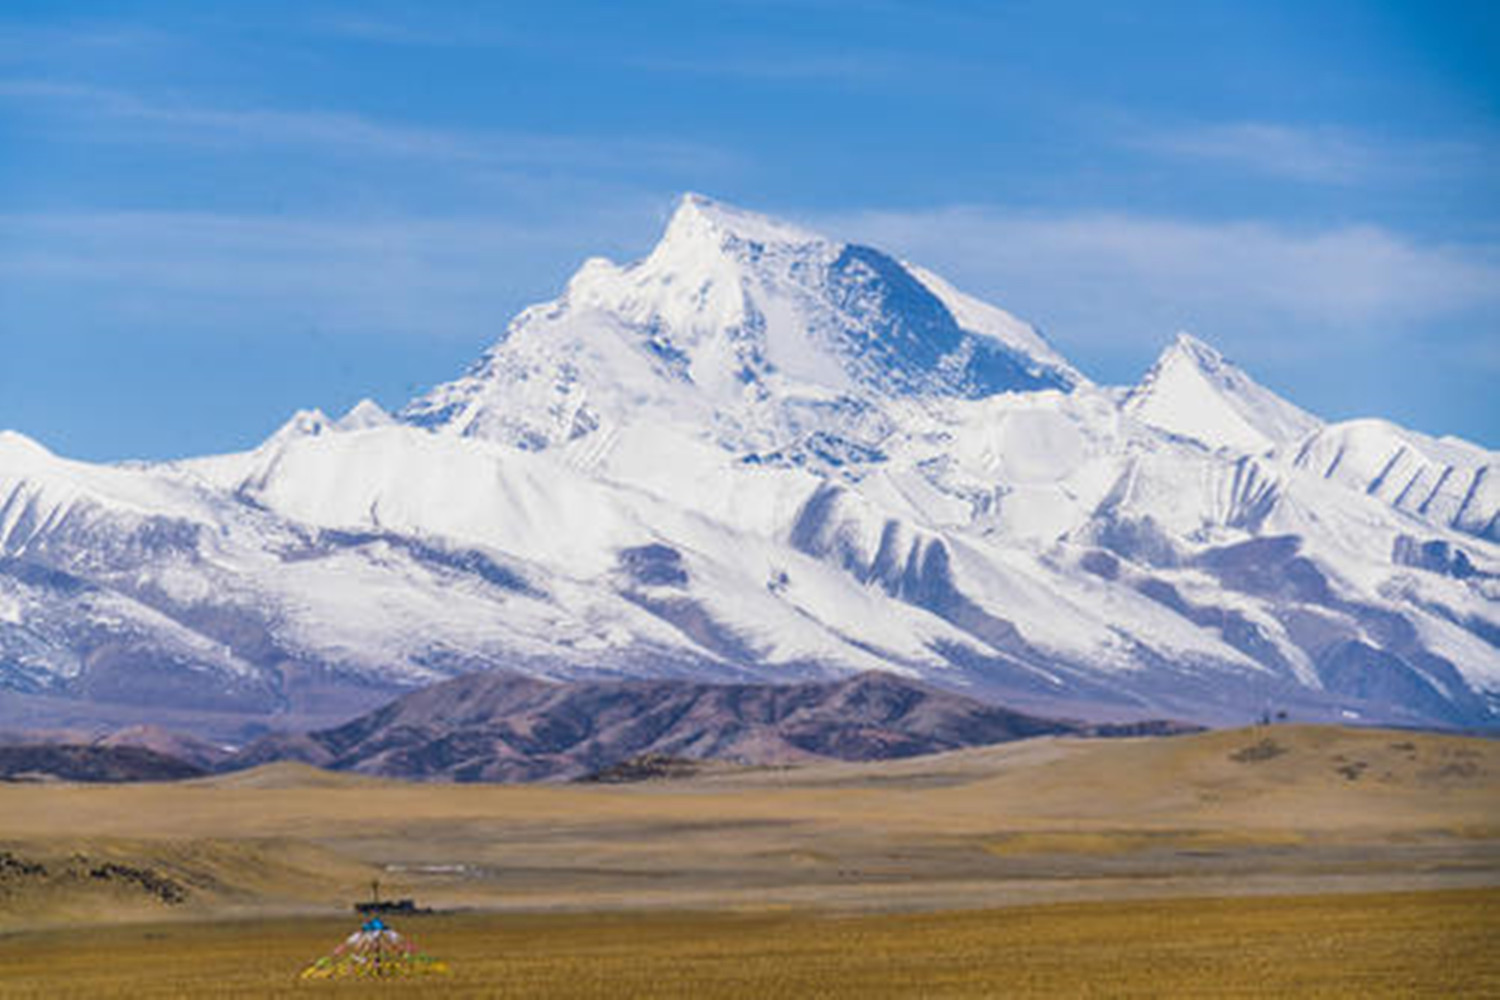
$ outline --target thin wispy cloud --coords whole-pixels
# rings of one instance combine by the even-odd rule
[[[1170,130],[1132,132],[1125,141],[1134,148],[1176,160],[1193,161],[1288,180],[1324,184],[1357,184],[1404,177],[1489,169],[1483,143],[1458,139],[1398,141],[1373,137],[1345,127],[1292,125],[1269,122],[1232,122],[1202,125]]]
[[[829,218],[824,224],[854,237],[891,248],[948,273],[969,287],[1054,328],[1070,348],[1107,351],[1158,341],[1179,326],[1251,348],[1240,354],[1316,355],[1372,349],[1390,338],[1458,319],[1467,321],[1472,333],[1461,347],[1481,363],[1495,354],[1482,348],[1500,332],[1500,244],[1446,244],[1426,242],[1371,224],[1304,229],[1261,222],[1206,222],[1123,214],[1083,213],[1042,216],[983,207],[958,207],[924,212],[868,212]],[[1309,342],[1308,331],[1321,331],[1318,343]]]
[[[887,53],[793,54],[777,52],[758,54],[727,54],[706,57],[696,56],[686,57],[660,56],[629,59],[625,62],[632,68],[657,73],[776,82],[858,83],[889,78],[896,73],[899,59]]]
[[[522,44],[523,40],[516,34],[499,26],[492,18],[458,25],[442,21],[432,16],[433,10],[428,10],[423,15],[404,18],[378,16],[365,10],[354,10],[314,16],[308,23],[314,32],[350,40],[381,45],[427,47],[488,48]]]
[[[1296,180],[1338,183],[1354,182],[1365,177],[1376,160],[1374,152],[1368,145],[1337,129],[1321,128],[1294,128],[1282,125],[1259,123],[1236,123],[1209,126],[1155,135],[1148,142],[1155,151],[1176,157],[1211,161]]]
[[[520,305],[558,294],[569,269],[620,234],[633,234],[651,224],[649,203],[625,200],[611,206],[594,205],[583,218],[551,218],[530,225],[498,217],[302,217],[169,211],[0,215],[0,283],[38,295],[54,288],[90,302],[133,324],[177,326],[185,315],[201,330],[240,329],[246,316],[254,316],[262,337],[292,337],[311,327],[334,334],[475,338],[493,336]]]
[[[1043,216],[988,207],[956,207],[924,212],[871,211],[818,217],[807,221],[833,235],[880,245],[938,271],[1053,331],[1067,350],[1147,354],[1176,328],[1191,328],[1247,357],[1273,352],[1285,357],[1366,350],[1435,323],[1464,320],[1473,332],[1462,346],[1478,365],[1500,362],[1492,347],[1500,321],[1500,245],[1450,245],[1424,242],[1372,225],[1301,229],[1256,222],[1217,223],[1106,213]],[[518,302],[496,298],[496,276],[505,275],[504,294],[541,298],[557,293],[569,269],[604,245],[644,247],[659,221],[654,198],[594,198],[588,211],[523,223],[503,217],[294,217],[181,212],[127,212],[0,216],[0,276],[15,282],[68,284],[139,309],[173,311],[186,299],[226,315],[253,303],[277,302],[289,316],[300,310],[328,329],[375,328],[419,334],[469,335],[500,323]]]
[[[0,63],[35,63],[47,61],[65,52],[107,56],[133,51],[139,52],[160,49],[176,43],[177,39],[173,34],[143,25],[97,21],[74,22],[65,26],[16,23],[0,20]]]
[[[337,153],[409,158],[497,168],[600,169],[628,164],[640,168],[692,173],[725,168],[733,159],[723,151],[695,142],[637,136],[567,135],[427,128],[336,111],[209,107],[188,102],[147,99],[128,91],[50,80],[0,79],[0,99],[32,105],[54,104],[88,122],[92,141],[127,140],[227,146],[287,145],[316,148]],[[130,126],[128,132],[112,134],[99,126],[112,122]]]
[[[522,50],[531,55],[545,52],[548,58],[564,64],[584,61],[593,66],[611,66],[622,72],[776,84],[872,84],[915,73],[953,72],[953,59],[920,67],[912,53],[891,49],[875,49],[848,43],[838,51],[804,50],[773,37],[758,40],[733,37],[695,39],[695,44],[687,49],[669,44],[647,49],[621,49],[612,44],[612,36],[596,22],[565,43],[553,36],[535,36],[491,18],[437,18],[426,12],[418,16],[393,18],[357,11],[318,16],[309,23],[313,32],[374,45],[453,49],[496,48]],[[881,2],[852,5],[839,2],[829,7],[863,15],[912,13],[899,5]],[[811,0],[804,0],[795,7],[805,12]]]

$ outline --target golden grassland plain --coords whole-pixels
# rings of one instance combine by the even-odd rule
[[[1494,978],[1500,884],[1500,742],[1430,734],[1311,726],[1277,726],[1138,740],[1042,739],[904,761],[716,771],[694,778],[626,786],[465,786],[407,784],[282,765],[192,782],[130,786],[0,785],[0,996],[262,996],[349,931],[349,905],[379,879],[384,892],[449,912],[412,922],[424,945],[455,964],[453,980],[429,995],[527,996],[527,984],[545,984],[544,996],[714,996],[1045,995],[1194,995],[1277,995],[1287,983],[1329,995],[1500,995]],[[183,976],[231,984],[206,993]]]
[[[409,784],[280,765],[194,782],[124,786],[0,785],[0,852],[57,870],[110,863],[148,870],[181,886],[183,899],[168,904],[127,880],[20,877],[0,863],[0,930],[82,922],[339,913],[378,877],[388,891],[437,907],[524,910],[630,908],[724,909],[787,906],[874,911],[1130,897],[1451,888],[1500,883],[1500,741],[1338,727],[1284,726],[1139,740],[1043,739],[903,761],[742,771],[630,786],[497,786]]]
[[[1500,890],[1450,890],[1420,893],[1052,904],[985,911],[839,916],[806,912],[743,914],[706,913],[471,915],[412,918],[405,922],[422,947],[452,967],[447,978],[376,983],[299,982],[298,970],[347,932],[349,921],[302,919],[109,927],[90,932],[34,932],[0,937],[0,998],[334,997],[379,995],[394,997],[758,998],[1003,997],[1491,997],[1500,995],[1500,955],[1495,938]]]

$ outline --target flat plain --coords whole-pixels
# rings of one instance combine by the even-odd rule
[[[409,919],[407,928],[423,947],[451,965],[449,977],[376,983],[299,981],[298,970],[348,931],[347,921],[315,919],[114,927],[88,933],[30,933],[0,938],[0,996],[33,1000],[79,997],[111,998],[381,996],[422,997],[716,998],[1047,997],[1493,997],[1500,991],[1500,957],[1494,947],[1499,892],[1463,890],[1424,893],[1055,904],[976,911],[848,916],[798,912],[742,914],[680,912],[448,916]]]
[[[693,778],[622,786],[411,785],[282,765],[186,783],[121,786],[0,785],[0,996],[273,996],[280,989],[342,991],[337,984],[293,984],[294,973],[351,929],[350,905],[378,878],[383,892],[443,911],[405,921],[426,948],[451,962],[455,974],[429,995],[700,996],[1287,995],[1479,996],[1500,994],[1500,743],[1451,736],[1329,727],[1277,726],[1141,740],[1040,739],[905,761],[776,769],[716,769]]]

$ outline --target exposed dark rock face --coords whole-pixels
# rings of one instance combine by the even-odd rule
[[[657,543],[625,549],[620,552],[619,559],[621,566],[634,583],[649,586],[681,586],[687,584],[689,579],[679,551],[669,546]]]
[[[1435,715],[1452,712],[1449,702],[1427,677],[1396,656],[1357,640],[1350,639],[1329,647],[1317,664],[1320,678],[1329,690],[1359,698],[1396,700]]]
[[[1314,604],[1329,604],[1333,600],[1327,578],[1312,560],[1300,554],[1301,539],[1285,535],[1256,538],[1237,544],[1205,551],[1196,560],[1199,565],[1213,574],[1229,589],[1263,597]]]
[[[852,375],[873,387],[900,394],[935,392],[980,399],[998,392],[1071,387],[1072,379],[1065,373],[1039,366],[1034,360],[1009,349],[992,338],[978,337],[961,328],[949,309],[899,262],[871,247],[848,244],[829,269],[830,297],[854,321],[841,331],[842,348]]]
[[[1465,579],[1481,575],[1466,552],[1461,548],[1439,539],[1422,542],[1408,535],[1399,535],[1393,544],[1392,561],[1397,564],[1426,570],[1460,579]]]

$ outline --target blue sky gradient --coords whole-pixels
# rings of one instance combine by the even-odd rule
[[[543,4],[18,2],[0,9],[0,420],[62,453],[90,459],[176,456],[251,447],[300,406],[341,411],[366,394],[389,407],[462,369],[523,305],[553,296],[585,256],[635,257],[649,248],[680,191],[695,190],[906,255],[1038,325],[1096,381],[1133,382],[1179,328],[1210,341],[1274,389],[1327,418],[1382,415],[1422,430],[1500,445],[1500,20],[1491,4],[1340,3],[776,2]]]

